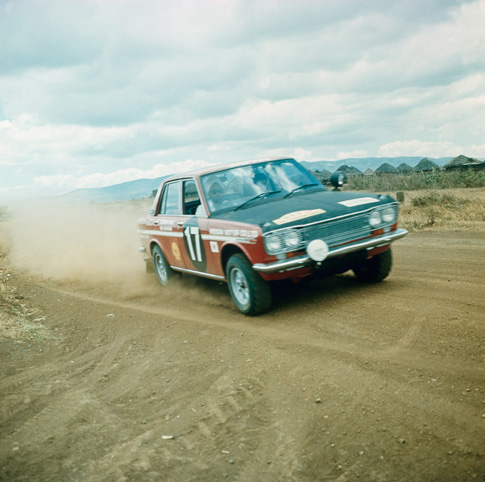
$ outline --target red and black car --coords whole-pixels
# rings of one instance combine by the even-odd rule
[[[330,191],[294,159],[279,159],[251,161],[213,167],[164,179],[158,191],[150,213],[138,220],[138,232],[143,245],[140,249],[144,254],[147,263],[152,263],[161,285],[168,286],[175,272],[188,273],[227,282],[232,297],[238,309],[246,315],[256,315],[267,311],[271,304],[270,282],[287,279],[298,281],[305,277],[316,275],[332,275],[352,270],[357,277],[366,282],[377,282],[387,277],[392,267],[391,243],[407,234],[406,230],[397,228],[398,202],[387,195]]]

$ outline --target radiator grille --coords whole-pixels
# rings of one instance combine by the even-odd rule
[[[355,216],[326,222],[304,227],[301,230],[303,239],[306,244],[314,239],[322,239],[327,243],[329,247],[333,247],[339,245],[358,239],[371,236],[371,230],[368,221],[368,214],[361,214]]]

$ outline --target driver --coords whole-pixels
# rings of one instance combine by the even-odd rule
[[[223,204],[224,200],[224,189],[222,185],[216,180],[211,186],[208,193],[209,195],[209,203],[212,210]]]
[[[270,191],[271,187],[269,177],[265,174],[261,172],[256,172],[253,179],[255,185],[263,192]]]

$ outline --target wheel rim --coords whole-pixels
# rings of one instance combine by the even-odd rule
[[[163,261],[161,256],[157,254],[156,259],[156,264],[157,272],[160,278],[164,281],[167,279],[167,273],[164,262]]]
[[[250,297],[249,288],[246,278],[240,269],[234,268],[231,272],[231,284],[233,293],[239,304],[244,305],[248,303]]]

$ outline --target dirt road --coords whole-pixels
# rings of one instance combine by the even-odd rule
[[[412,234],[394,245],[395,267],[388,280],[376,285],[361,285],[348,274],[280,291],[270,314],[254,318],[243,317],[234,309],[225,285],[186,277],[173,289],[163,291],[141,268],[130,276],[130,286],[116,282],[62,281],[29,275],[14,269],[10,278],[23,302],[37,308],[54,339],[20,342],[2,338],[0,345],[0,480],[51,481],[189,481],[193,480],[282,481],[352,480],[381,481],[444,481],[485,480],[485,295],[485,234],[424,232]]]

